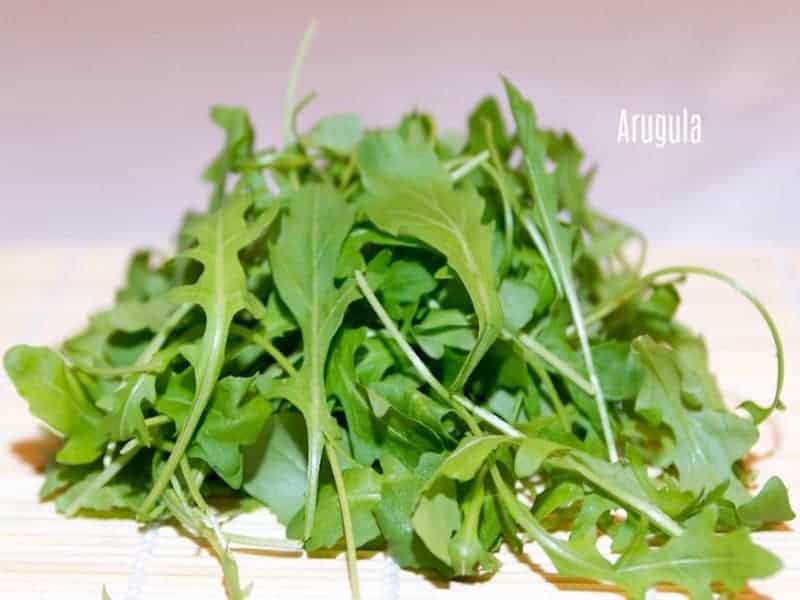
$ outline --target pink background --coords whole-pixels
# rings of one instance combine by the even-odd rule
[[[301,78],[300,93],[315,89],[320,95],[301,120],[306,127],[325,112],[355,111],[373,125],[390,123],[413,105],[436,113],[443,128],[461,127],[469,108],[486,92],[501,93],[498,73],[508,74],[535,102],[544,125],[570,128],[600,167],[593,194],[594,204],[635,224],[658,242],[797,244],[800,141],[800,12],[795,1],[638,3],[512,2],[409,2],[388,4],[345,1],[321,3],[110,1],[67,1],[0,0],[0,203],[0,242],[47,240],[95,240],[165,244],[186,206],[204,206],[207,191],[198,174],[217,148],[220,134],[207,122],[207,106],[216,102],[242,104],[250,108],[263,145],[280,142],[284,93],[295,48],[309,19],[318,19],[318,33]],[[685,107],[703,117],[703,144],[656,148],[616,144],[619,110],[678,112]]]

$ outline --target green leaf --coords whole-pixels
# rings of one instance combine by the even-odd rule
[[[714,582],[722,583],[728,591],[739,592],[748,580],[767,577],[775,573],[782,565],[776,556],[753,544],[746,530],[742,529],[726,534],[714,534],[716,515],[713,510],[707,510],[688,522],[686,533],[672,539],[659,549],[649,549],[641,539],[620,559],[615,569],[616,574],[635,598],[644,598],[645,591],[659,583],[672,583],[687,589],[693,598],[700,600],[712,600],[710,585]]]
[[[347,155],[351,153],[363,136],[363,126],[359,116],[352,114],[343,114],[326,117],[317,122],[312,129],[307,139],[307,144],[325,149],[340,155]]]
[[[675,356],[681,376],[681,384],[682,398],[696,408],[709,408],[724,411],[725,405],[715,379],[709,368],[708,355],[703,339],[686,334],[681,336],[674,344]]]
[[[206,414],[196,435],[193,447],[189,451],[190,455],[203,459],[233,488],[237,489],[241,486],[243,477],[243,464],[241,448],[255,442],[271,411],[271,405],[266,399],[256,396],[245,400],[251,385],[251,379],[228,377],[220,380],[215,389]]]
[[[751,422],[728,412],[706,409],[699,411],[690,411],[682,404],[680,373],[673,355],[669,349],[646,337],[640,337],[633,342],[633,346],[640,356],[644,370],[644,380],[635,405],[636,411],[655,424],[663,422],[673,431],[676,443],[672,460],[678,470],[682,487],[697,494],[714,489],[718,485],[725,482],[737,483],[732,472],[732,464],[743,456],[757,440],[757,431]]]
[[[545,169],[546,155],[543,137],[536,124],[536,115],[532,106],[508,80],[504,79],[505,88],[517,128],[517,136],[522,147],[525,169],[537,213],[552,260],[553,279],[559,281],[564,291],[578,336],[586,368],[592,382],[596,405],[610,462],[615,462],[617,457],[616,445],[603,394],[595,369],[593,359],[573,278],[571,245],[572,235],[560,225],[558,200],[553,190],[552,182]]]
[[[239,253],[258,238],[275,217],[278,205],[249,223],[245,217],[252,202],[247,196],[233,196],[216,209],[186,225],[183,234],[194,240],[194,244],[182,252],[180,256],[200,263],[204,269],[195,283],[171,289],[168,297],[177,304],[193,304],[202,308],[206,318],[204,333],[199,346],[186,353],[186,357],[194,368],[195,392],[191,410],[176,440],[175,445],[142,507],[142,511],[145,515],[151,510],[166,487],[180,460],[190,443],[222,370],[230,325],[236,314],[245,309],[255,316],[263,316],[265,312],[263,305],[248,289],[245,273],[239,258]]]
[[[108,319],[108,325],[111,329],[130,333],[143,330],[158,331],[175,307],[163,295],[146,301],[132,300],[119,301],[112,309],[100,314]]]
[[[455,482],[449,479],[439,478],[421,495],[412,519],[414,529],[430,551],[435,557],[447,565],[452,564],[449,549],[450,539],[459,528],[461,523],[461,513],[457,496]]]
[[[271,405],[267,399],[250,394],[252,378],[227,377],[220,380],[215,387],[210,401],[188,451],[190,456],[204,460],[231,488],[238,489],[242,483],[243,474],[242,447],[255,443],[271,411]],[[183,428],[192,410],[193,395],[188,375],[172,375],[165,393],[156,400],[156,410],[171,417],[179,430]]]
[[[359,296],[351,280],[338,289],[334,282],[337,260],[343,243],[353,223],[355,210],[347,204],[340,193],[328,185],[306,185],[292,199],[288,214],[282,218],[280,235],[275,243],[271,246],[275,283],[283,301],[291,311],[302,333],[304,359],[301,369],[286,386],[286,397],[298,407],[304,415],[308,432],[308,465],[306,495],[306,539],[310,534],[314,519],[324,432],[331,418],[328,412],[324,379],[326,362],[331,342],[339,327],[349,304]]]
[[[523,280],[508,278],[501,283],[499,294],[506,325],[511,331],[516,331],[524,327],[532,319],[539,300],[539,296],[535,288],[530,284]]]
[[[498,447],[509,444],[513,440],[507,436],[493,435],[482,435],[463,438],[455,450],[445,458],[431,482],[434,483],[439,476],[443,476],[462,481],[467,481],[473,478],[489,457]]]
[[[171,274],[171,269],[169,265],[151,265],[154,261],[153,253],[149,251],[138,251],[132,255],[128,263],[124,286],[116,293],[116,299],[121,302],[132,300],[143,302],[150,299],[163,296],[172,285]]]
[[[45,500],[49,499],[58,493],[87,477],[89,477],[97,466],[84,464],[80,465],[66,465],[54,462],[47,466],[44,482],[39,490],[39,496],[40,500]]]
[[[364,546],[381,535],[372,510],[380,503],[381,479],[380,475],[370,468],[357,467],[343,471],[346,494],[353,524],[354,540],[356,547]],[[312,533],[305,546],[308,551],[333,548],[339,545],[344,535],[341,510],[335,487],[332,483],[321,485]],[[299,511],[287,529],[289,537],[301,537],[304,527],[304,513]]]
[[[118,511],[137,512],[145,496],[150,484],[149,467],[141,455],[136,456],[134,451],[129,467],[122,470],[107,481],[103,472],[112,466],[100,468],[86,475],[59,495],[56,501],[56,507],[58,511],[71,516],[79,510],[89,510],[110,515]],[[123,461],[127,457],[121,457]]]
[[[128,378],[123,382],[112,392],[108,401],[112,404],[113,408],[107,418],[112,439],[118,441],[125,441],[134,437],[148,447],[151,443],[151,435],[146,425],[142,407],[144,403],[154,404],[156,399],[155,376],[148,374],[141,374]]]
[[[443,572],[447,567],[433,556],[419,536],[415,533],[412,521],[412,516],[420,491],[438,465],[441,457],[434,454],[423,454],[415,470],[410,469],[391,454],[387,453],[381,459],[383,478],[381,489],[381,499],[374,512],[382,534],[387,542],[388,550],[393,559],[400,567],[420,569],[425,568]]]
[[[358,148],[358,161],[368,195],[362,202],[367,215],[376,225],[394,235],[415,237],[442,253],[469,293],[478,321],[478,339],[454,383],[456,389],[461,387],[499,334],[503,321],[503,313],[496,290],[494,270],[491,263],[492,227],[483,223],[484,201],[472,187],[453,189],[449,176],[428,146],[407,141],[395,133],[367,135]]]
[[[452,440],[452,435],[455,431],[454,412],[450,407],[440,404],[418,390],[418,383],[413,379],[401,374],[393,374],[380,381],[370,384],[367,389],[370,401],[377,417],[382,418],[390,408],[417,425],[425,428],[436,435],[438,439]]]
[[[514,471],[517,477],[524,478],[530,477],[538,472],[545,460],[552,454],[558,451],[563,451],[563,446],[549,441],[545,439],[535,438],[528,438],[521,442],[514,461]]]
[[[613,341],[593,345],[591,350],[600,383],[608,400],[622,400],[632,398],[638,393],[641,387],[643,378],[643,371],[636,352],[632,351],[630,344]]]
[[[475,477],[478,471],[486,462],[489,456],[500,447],[513,444],[519,446],[515,460],[515,470],[518,477],[523,478],[530,477],[536,472],[547,457],[557,451],[565,450],[564,446],[544,439],[534,438],[517,438],[508,436],[483,434],[479,436],[464,437],[454,451],[445,458],[431,482],[440,476],[447,477],[461,481],[467,481]]]
[[[100,455],[108,436],[102,425],[102,414],[87,398],[76,378],[56,352],[43,347],[16,346],[5,352],[4,366],[17,391],[28,403],[31,413],[64,436],[65,444],[55,457],[64,464],[80,464],[92,462]]]
[[[602,259],[622,250],[626,243],[634,237],[634,233],[628,227],[615,227],[604,231],[599,234],[593,235],[591,240],[586,249],[587,254],[595,259]]]
[[[335,344],[330,358],[328,362],[326,383],[328,391],[339,399],[344,410],[347,423],[350,443],[354,457],[362,464],[371,465],[381,454],[378,431],[376,427],[364,392],[359,383],[355,363],[356,353],[366,339],[367,328],[343,330]]]
[[[492,477],[501,499],[513,518],[523,530],[535,540],[547,554],[558,570],[560,575],[595,579],[601,581],[608,581],[622,584],[619,578],[615,576],[611,565],[596,549],[593,545],[567,542],[548,533],[501,479],[495,468],[492,473]]]
[[[737,512],[742,523],[748,527],[755,529],[768,524],[790,521],[795,518],[795,514],[790,505],[787,488],[779,477],[771,477],[756,496],[751,500],[738,507]]]
[[[391,263],[388,269],[383,272],[380,288],[382,299],[390,314],[396,315],[398,308],[404,305],[418,303],[423,295],[430,293],[436,288],[436,282],[434,278],[423,265],[416,261],[404,260],[398,260]]]
[[[486,124],[490,125],[494,144],[503,157],[508,153],[511,147],[511,138],[508,133],[496,97],[488,96],[483,98],[468,117],[469,149],[470,154],[476,154],[483,150],[488,149],[489,143],[486,132]]]
[[[467,351],[474,349],[476,342],[475,335],[466,316],[460,311],[453,309],[433,309],[418,323],[413,326],[414,339],[428,356],[437,359],[442,358],[446,347]]]
[[[291,519],[303,506],[306,481],[307,459],[306,455],[307,439],[303,418],[296,412],[282,412],[272,416],[256,442],[244,450],[244,470],[243,489],[249,494],[268,506],[282,523],[288,524]]]
[[[214,185],[210,206],[212,210],[217,208],[222,202],[224,195],[227,175],[233,170],[237,162],[251,156],[253,152],[254,133],[246,110],[237,107],[215,106],[211,108],[210,114],[211,120],[225,131],[225,140],[223,148],[217,156],[204,172],[204,178]]]

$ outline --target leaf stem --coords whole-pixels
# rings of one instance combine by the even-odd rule
[[[271,538],[267,538],[246,534],[242,534],[226,531],[222,532],[226,540],[230,543],[239,546],[280,552],[295,553],[302,553],[302,545],[298,542],[294,540],[287,540]]]
[[[173,488],[165,491],[163,495],[163,500],[169,511],[182,527],[189,533],[195,537],[205,539],[219,559],[222,568],[224,585],[228,596],[230,600],[245,600],[249,591],[241,588],[237,564],[228,551],[227,543],[218,528],[208,526],[198,518],[198,511],[193,511],[186,501],[178,483],[173,476],[171,481]],[[213,519],[210,513],[209,518]]]
[[[187,303],[182,305],[171,314],[157,334],[152,338],[139,357],[136,362],[137,365],[148,363],[162,347],[167,338],[193,307],[191,304]]]
[[[145,519],[167,486],[181,459],[189,445],[215,387],[225,356],[225,347],[229,326],[228,317],[224,315],[214,315],[213,313],[206,325],[207,330],[204,336],[201,355],[195,367],[197,388],[190,413],[175,441],[174,447],[141,507],[139,513],[139,519]]]
[[[536,116],[532,105],[521,97],[519,92],[505,79],[506,89],[518,130],[525,127],[525,131],[518,131],[524,164],[526,168],[535,210],[538,211],[546,242],[552,252],[555,269],[550,273],[555,280],[560,279],[578,336],[585,364],[593,390],[609,460],[613,463],[619,460],[615,439],[604,396],[595,367],[577,293],[572,278],[571,267],[562,254],[561,242],[558,232],[558,203],[550,187],[544,167],[546,155],[542,142],[536,130]]]
[[[587,332],[584,324],[580,306],[571,278],[564,265],[560,260],[560,256],[556,253],[560,261],[563,278],[564,291],[570,308],[585,362],[599,415],[604,438],[610,463],[614,463],[619,460],[612,428],[605,399],[594,364],[593,358],[589,344]]]
[[[525,531],[538,543],[557,566],[559,571],[563,570],[562,565],[567,565],[575,572],[580,572],[586,577],[599,580],[614,581],[611,566],[599,565],[583,557],[578,552],[571,552],[568,545],[545,530],[528,509],[516,496],[504,480],[496,465],[491,465],[490,473],[499,496],[514,520]]]
[[[529,358],[532,359],[527,361],[540,379],[547,395],[550,399],[561,424],[565,431],[570,431],[570,420],[566,412],[565,408],[548,372],[541,364],[539,360],[533,360],[534,356]]]
[[[285,372],[289,375],[295,375],[297,371],[287,356],[275,347],[267,337],[237,324],[231,325],[231,333],[246,339],[259,346],[276,361]]]
[[[358,286],[378,318],[423,380],[444,400],[454,405],[459,411],[464,409],[476,415],[499,430],[509,435],[523,435],[499,417],[483,408],[476,405],[460,394],[448,391],[431,372],[419,356],[406,340],[371,289],[366,279],[360,271],[355,271],[355,278]]]
[[[510,438],[522,439],[526,437],[522,432],[496,415],[473,403],[463,396],[450,393],[433,375],[403,337],[370,288],[366,280],[357,270],[355,275],[357,284],[380,320],[423,379],[446,401],[450,402],[476,416]],[[561,467],[577,472],[597,487],[605,490],[623,503],[648,516],[664,530],[672,535],[678,535],[682,528],[658,508],[644,499],[638,498],[598,477],[592,472],[576,461],[561,462]],[[470,418],[468,424],[473,433],[480,435],[483,433]],[[553,458],[547,458],[548,463],[552,463]]]
[[[586,318],[587,323],[597,321],[612,313],[647,287],[662,277],[670,275],[685,275],[694,274],[711,278],[726,284],[748,300],[757,310],[768,327],[776,351],[777,371],[774,398],[769,408],[770,412],[782,407],[780,398],[783,388],[785,373],[785,356],[782,340],[776,324],[764,304],[751,292],[730,276],[715,270],[703,267],[687,265],[662,268],[652,272],[640,278],[631,286],[615,297],[599,307]]]
[[[351,513],[345,485],[342,473],[335,450],[331,445],[326,443],[325,448],[333,477],[341,511],[346,550],[347,564],[352,600],[360,600],[360,585],[358,571],[356,550]]]
[[[185,455],[180,459],[180,469],[190,495],[198,507],[204,512],[208,512],[209,508],[197,484],[194,480],[193,472]]]
[[[451,178],[453,182],[457,182],[468,174],[477,167],[486,162],[489,158],[489,154],[488,150],[484,150],[466,160],[462,165],[451,172]]]
[[[564,293],[562,284],[557,274],[552,257],[545,241],[534,222],[528,216],[523,214],[521,209],[517,206],[517,217],[520,221],[531,239],[536,249],[542,257],[553,281],[558,296],[563,297]]]
[[[355,273],[355,280],[362,293],[381,322],[396,342],[402,351],[425,382],[429,384],[434,391],[445,398],[449,398],[450,393],[436,378],[406,340],[399,330],[394,322],[389,316],[372,290],[363,274],[358,269]]]
[[[555,467],[574,472],[599,488],[604,490],[623,504],[646,516],[660,529],[671,536],[683,535],[684,529],[658,507],[641,499],[630,493],[623,488],[616,485],[612,482],[602,478],[589,468],[582,464],[579,460],[567,455],[559,457],[555,456],[548,457],[547,463]]]
[[[514,227],[511,194],[507,187],[505,178],[506,174],[503,170],[503,164],[494,142],[492,126],[490,121],[484,119],[484,127],[491,163],[483,163],[482,167],[494,181],[499,191],[503,208],[505,253],[498,269],[498,280],[502,280],[510,266],[513,249],[514,233]]]
[[[550,351],[543,345],[530,336],[524,333],[515,334],[506,330],[503,334],[509,339],[519,348],[523,351],[523,356],[529,353],[531,353],[541,358],[557,371],[557,372],[571,381],[584,392],[593,396],[594,390],[591,384],[569,364]]]
[[[294,118],[296,91],[299,78],[309,48],[314,36],[316,29],[316,22],[312,21],[305,31],[297,50],[290,74],[285,101],[285,112],[284,133],[285,143],[287,146],[292,144],[295,140],[292,123]]]
[[[171,418],[165,415],[158,415],[144,419],[144,423],[148,428],[153,427],[157,427],[171,422]]]

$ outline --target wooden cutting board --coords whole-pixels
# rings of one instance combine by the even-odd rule
[[[56,514],[51,504],[39,504],[37,497],[43,463],[56,440],[35,423],[3,372],[0,385],[0,597],[21,600],[98,600],[104,583],[114,600],[224,599],[218,564],[206,551],[168,527],[141,531],[134,522],[122,520],[66,519]],[[26,245],[0,247],[0,351],[16,343],[53,344],[84,324],[89,313],[108,304],[123,273],[128,249],[108,245]],[[800,253],[797,249],[736,249],[656,248],[648,260],[650,269],[671,264],[698,264],[723,270],[757,293],[772,312],[784,336],[788,372],[783,398],[789,409],[776,415],[765,425],[756,451],[765,457],[757,463],[760,482],[778,473],[789,487],[795,508],[800,507],[800,407],[794,407],[800,395]],[[775,374],[774,353],[766,328],[750,305],[720,284],[695,277],[680,289],[685,301],[680,318],[705,334],[711,350],[712,365],[725,392],[734,401],[749,397],[764,404],[773,392]],[[399,570],[381,553],[363,555],[360,565],[364,600],[457,600],[479,598],[620,598],[619,591],[585,581],[555,576],[553,566],[540,549],[531,544],[524,560],[503,551],[501,572],[486,582],[468,583],[432,581],[420,575]],[[252,599],[298,600],[350,598],[343,557],[280,556],[262,552],[237,552],[243,581],[255,583]],[[755,538],[783,558],[785,569],[773,579],[755,582],[743,597],[772,597],[780,600],[800,597],[800,537],[789,524],[784,530],[756,533]],[[265,512],[249,516],[241,526],[272,536],[282,536],[282,528]],[[673,597],[668,591],[658,591],[652,597]]]

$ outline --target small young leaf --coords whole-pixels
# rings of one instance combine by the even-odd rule
[[[790,521],[795,518],[795,514],[790,505],[788,497],[788,490],[779,477],[771,477],[755,497],[737,508],[738,515],[742,523],[748,527],[755,529],[768,524]]]
[[[363,127],[359,116],[352,114],[330,116],[322,119],[314,125],[306,141],[311,145],[328,150],[338,155],[348,155],[353,151],[363,135]]]

